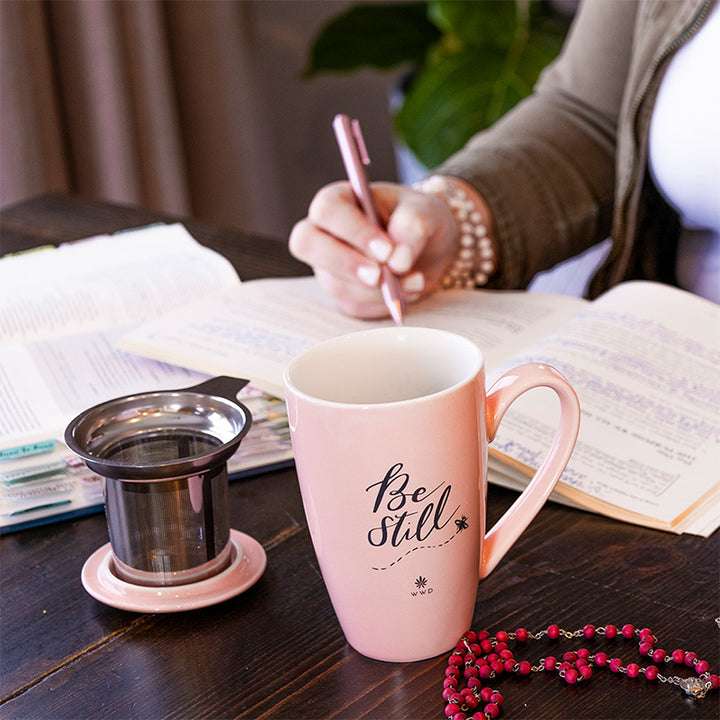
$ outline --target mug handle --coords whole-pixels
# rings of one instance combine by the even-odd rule
[[[575,445],[580,426],[580,406],[575,392],[560,372],[548,365],[537,363],[527,363],[508,371],[495,382],[487,395],[486,406],[486,423],[487,441],[491,442],[508,407],[523,393],[537,387],[548,387],[555,391],[560,401],[560,417],[550,450],[529,484],[508,510],[485,536],[480,561],[480,579],[486,577],[496,566],[543,506],[566,467]]]

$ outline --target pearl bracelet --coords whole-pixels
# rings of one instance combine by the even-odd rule
[[[470,288],[485,286],[497,267],[494,245],[483,217],[475,202],[458,181],[443,176],[435,175],[413,184],[413,188],[421,192],[438,196],[445,200],[457,222],[460,236],[458,254],[442,281],[443,287],[447,289],[459,287]]]

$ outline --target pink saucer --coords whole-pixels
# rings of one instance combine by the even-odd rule
[[[248,535],[231,529],[230,533],[233,546],[233,555],[231,563],[225,570],[208,579],[183,585],[156,587],[134,585],[118,578],[112,570],[110,542],[96,550],[86,561],[82,569],[81,580],[86,591],[100,602],[119,609],[137,612],[161,613],[191,610],[215,604],[240,594],[252,586],[263,575],[267,562],[265,551],[260,543]]]

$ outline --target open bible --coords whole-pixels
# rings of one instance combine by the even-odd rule
[[[468,337],[484,351],[488,384],[513,365],[531,361],[551,364],[566,376],[579,395],[582,411],[581,431],[575,451],[552,497],[560,502],[660,530],[710,535],[720,524],[720,306],[669,286],[644,282],[620,284],[593,302],[571,297],[521,292],[452,290],[437,293],[409,308],[405,324],[445,329]],[[248,376],[253,384],[281,397],[283,371],[288,362],[305,348],[336,335],[381,326],[391,321],[367,321],[344,317],[333,308],[313,278],[255,280],[191,304],[134,329],[120,339],[120,346],[128,351],[206,373]],[[491,446],[490,481],[520,490],[540,463],[553,435],[557,410],[552,392],[541,389],[529,392],[510,407]]]
[[[208,374],[133,355],[115,347],[119,336],[141,322],[241,285],[234,268],[224,257],[198,244],[180,224],[147,227],[113,236],[100,236],[4,258],[0,262],[0,533],[103,508],[103,484],[63,443],[64,426],[78,413],[98,403],[129,393],[190,387],[206,379]],[[227,465],[232,477],[293,462],[284,402],[257,388],[245,387],[241,399],[253,413],[253,427]]]

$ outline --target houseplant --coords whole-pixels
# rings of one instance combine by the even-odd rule
[[[472,134],[488,126],[529,93],[540,72],[559,52],[569,24],[569,13],[561,11],[564,5],[541,0],[430,0],[426,2],[374,3],[354,6],[339,15],[323,28],[312,43],[306,77],[329,72],[350,72],[365,66],[389,71],[404,67],[403,99],[393,115],[396,134],[426,167],[434,167],[462,146]]]

